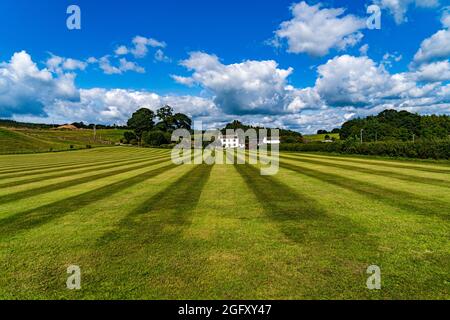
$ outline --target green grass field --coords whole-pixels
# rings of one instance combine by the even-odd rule
[[[315,142],[324,141],[326,137],[327,136],[328,136],[337,140],[340,140],[340,135],[335,133],[331,133],[327,134],[323,134],[305,135],[303,136],[305,140],[312,141],[310,142]]]
[[[258,168],[250,165],[172,165],[169,150],[112,147],[62,153],[0,156],[0,299],[11,299],[311,299],[450,299],[450,165],[445,163],[368,159],[309,154],[282,154],[280,172],[274,176],[261,176]],[[367,268],[371,265],[381,266],[383,289],[371,291],[366,288]],[[82,274],[81,290],[71,291],[66,288],[68,265],[80,265]]]
[[[93,130],[54,130],[40,129],[18,128],[0,128],[0,154],[39,153],[53,151],[66,151],[70,149],[84,149],[89,145],[92,147],[96,147],[114,144],[120,141],[125,130],[117,129],[111,129],[97,130],[95,141]]]

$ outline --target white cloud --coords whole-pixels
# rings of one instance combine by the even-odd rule
[[[195,82],[193,78],[189,77],[185,77],[176,75],[171,75],[171,78],[176,82],[183,85],[189,86],[193,86]]]
[[[128,59],[123,58],[119,59],[119,65],[115,66],[111,64],[110,57],[108,56],[104,56],[98,60],[98,62],[100,69],[102,69],[104,73],[109,75],[116,74],[123,74],[124,72],[133,71],[139,73],[145,73],[145,69],[137,64],[137,63],[126,60]]]
[[[148,47],[159,48],[165,48],[166,44],[163,42],[161,42],[152,38],[148,38],[140,36],[136,36],[132,41],[134,46],[135,47],[129,50],[136,58],[141,58],[145,57],[148,53]]]
[[[429,38],[425,39],[421,44],[420,48],[416,54],[415,54],[413,62],[417,65],[422,63],[444,59],[450,58],[450,34],[449,25],[444,24],[445,29],[441,30],[434,34]],[[448,23],[448,14],[444,14],[443,23]]]
[[[396,53],[385,53],[383,56],[381,64],[386,67],[389,68],[395,63],[393,62],[398,62],[402,60],[403,58],[404,57],[400,54]]]
[[[15,114],[24,114],[45,116],[45,106],[58,100],[75,101],[80,98],[74,83],[75,75],[71,73],[66,74],[60,73],[56,77],[47,69],[40,70],[32,60],[30,55],[25,50],[14,54],[9,62],[4,62],[0,63],[0,116],[5,117],[9,117]]]
[[[46,64],[47,67],[49,71],[57,73],[62,73],[66,71],[85,70],[88,64],[86,62],[70,58],[66,58],[51,54],[50,58],[47,59]]]
[[[410,6],[414,5],[419,8],[436,8],[439,4],[439,0],[378,0],[376,3],[380,5],[383,8],[387,9],[394,17],[395,23],[400,24],[407,21],[406,14]]]
[[[171,60],[170,58],[166,56],[164,52],[160,49],[158,49],[155,53],[154,57],[156,61],[163,62],[170,62]]]
[[[448,60],[446,61],[441,61],[428,64],[424,64],[419,67],[413,74],[418,81],[426,81],[430,82],[443,81],[450,81],[450,64]]]
[[[363,44],[365,45],[362,45],[359,49],[360,54],[363,56],[367,56],[368,51],[369,49],[369,45],[367,44]]]
[[[48,69],[39,69],[26,52],[15,53],[10,62],[0,63],[0,115],[18,120],[62,123],[76,121],[103,123],[124,123],[135,110],[141,107],[147,107],[154,110],[166,104],[173,106],[177,112],[183,112],[197,120],[202,120],[207,128],[218,127],[236,118],[247,123],[288,128],[310,133],[323,128],[332,129],[354,116],[364,116],[379,112],[386,108],[401,109],[422,113],[450,113],[450,84],[443,82],[449,79],[449,60],[424,64],[409,72],[390,74],[381,63],[377,64],[366,56],[355,57],[347,55],[338,56],[318,67],[318,79],[313,87],[296,88],[288,83],[288,77],[294,72],[291,68],[281,69],[275,61],[247,61],[227,65],[221,62],[217,56],[199,52],[193,53],[181,64],[193,72],[190,77],[172,76],[175,81],[188,85],[199,84],[204,90],[201,96],[162,95],[143,90],[106,89],[102,88],[78,89],[74,85],[75,73],[62,73],[54,67],[53,72]],[[111,65],[107,56],[100,59],[90,59],[89,63],[100,63],[111,73],[119,73],[139,68],[136,64],[121,57],[116,65]],[[62,66],[64,61],[62,57],[49,66]]]
[[[416,81],[437,81],[439,76],[442,80],[449,75],[442,70],[448,68],[448,64],[438,64],[425,67],[416,72],[390,74],[382,64],[378,65],[368,57],[356,57],[344,55],[332,59],[318,68],[319,77],[314,88],[328,106],[335,107],[373,108],[377,106],[387,105],[393,108],[404,105],[415,106],[430,106],[442,103],[448,103],[443,96],[437,94],[441,87],[441,83],[427,83],[420,85]]]
[[[310,6],[304,1],[292,6],[291,9],[293,16],[291,20],[283,22],[275,33],[276,36],[272,44],[279,45],[282,39],[286,39],[288,44],[288,52],[295,53],[306,53],[313,56],[323,56],[329,53],[331,49],[343,50],[356,44],[362,39],[363,35],[359,30],[366,28],[365,20],[352,15],[344,15],[345,11],[343,8],[332,9],[322,8],[320,4]]]
[[[125,46],[122,45],[120,46],[115,50],[115,54],[118,55],[127,55],[129,52],[128,48]]]
[[[347,55],[343,55],[330,60],[324,65],[318,67],[319,76],[316,82],[316,88],[320,95],[329,105],[334,106],[357,105],[363,106],[372,103],[376,99],[380,98],[392,87],[390,76],[384,68],[376,65],[372,60],[364,56],[360,57],[355,57]]]
[[[92,89],[80,89],[80,96],[81,98],[79,102],[59,102],[49,105],[47,109],[50,118],[57,122],[78,121],[108,123],[126,123],[127,119],[139,108],[144,107],[151,109],[155,111],[163,105],[168,104],[174,107],[175,111],[185,113],[192,117],[200,119],[205,119],[208,123],[218,111],[213,102],[209,99],[191,96],[177,96],[173,95],[161,96],[153,92],[121,89],[112,89],[94,88]]]
[[[293,68],[283,69],[278,68],[278,64],[274,60],[264,61],[245,61],[240,63],[225,65],[220,62],[217,56],[199,52],[190,53],[190,58],[180,63],[193,72],[192,78],[179,78],[177,79],[187,83],[194,82],[199,84],[213,94],[215,103],[226,112],[236,114],[279,113],[283,111],[289,103],[291,90],[287,90],[287,78],[293,72]]]
[[[171,59],[167,58],[164,53],[161,49],[165,48],[167,46],[165,42],[157,40],[153,38],[148,38],[141,36],[135,36],[132,40],[133,47],[129,47],[122,45],[118,46],[114,52],[118,56],[131,54],[136,58],[142,58],[146,57],[149,51],[149,47],[154,48],[158,48],[154,54],[155,60],[160,61],[167,62]]]

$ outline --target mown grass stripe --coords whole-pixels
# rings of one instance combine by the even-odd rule
[[[400,163],[400,161],[395,162],[387,160],[366,159],[362,159],[348,156],[344,155],[340,156],[327,156],[319,154],[307,153],[297,153],[287,152],[287,154],[294,156],[299,156],[315,158],[322,158],[327,159],[338,160],[355,163],[363,164],[367,164],[380,165],[393,168],[405,169],[409,169],[428,172],[437,173],[450,173],[450,167],[442,163],[436,164],[422,164]],[[405,161],[412,162],[417,160],[402,160]]]
[[[0,220],[0,238],[4,239],[20,232],[24,232],[70,213],[97,201],[111,196],[146,180],[157,176],[178,166],[172,163],[168,163],[167,165],[149,170],[132,177],[120,180],[102,187],[93,189],[78,195],[60,200],[46,205],[21,212]]]
[[[17,178],[27,176],[31,174],[42,174],[52,172],[56,169],[62,170],[66,168],[70,168],[71,169],[88,167],[97,164],[106,164],[114,162],[119,162],[124,160],[144,158],[150,155],[143,155],[140,157],[134,157],[114,158],[114,160],[107,160],[88,162],[76,162],[72,165],[52,166],[47,166],[43,169],[35,169],[27,171],[19,170],[15,170],[14,173],[5,174],[0,176],[1,179]]]
[[[117,155],[111,154],[104,154],[100,159],[89,158],[88,157],[89,161],[83,161],[86,159],[73,159],[69,162],[65,161],[65,162],[54,163],[48,162],[44,165],[31,166],[29,165],[18,166],[13,169],[15,170],[5,170],[0,172],[0,177],[6,174],[19,172],[26,173],[44,169],[51,167],[54,168],[60,168],[69,167],[73,165],[82,164],[90,164],[102,162],[106,161],[105,159],[113,157],[117,161],[125,159],[129,159],[130,155],[129,153],[124,153],[120,155],[123,157],[117,157]],[[167,152],[157,152],[153,153],[145,152],[137,152],[133,153],[133,157],[138,157],[142,156],[149,155],[170,154]],[[36,161],[43,160],[47,160],[45,159],[36,159]]]
[[[323,181],[366,196],[378,201],[385,202],[390,205],[410,212],[425,215],[431,214],[443,219],[448,220],[450,216],[448,212],[448,203],[442,202],[436,199],[431,199],[407,192],[383,187],[367,182],[335,174],[325,172],[307,167],[297,163],[295,165],[282,162],[280,162],[280,167]]]
[[[437,185],[445,187],[450,188],[450,182],[448,181],[433,178],[416,176],[404,174],[397,172],[388,171],[376,169],[359,167],[359,166],[337,163],[325,160],[317,160],[301,157],[279,156],[283,159],[293,160],[297,160],[302,162],[320,165],[325,165],[329,167],[353,171],[375,175],[398,179],[404,181],[424,184],[433,185],[433,186]]]
[[[42,194],[63,189],[76,185],[82,184],[103,178],[121,174],[130,171],[170,161],[170,159],[163,158],[165,159],[155,161],[153,160],[137,165],[127,166],[121,166],[121,169],[117,170],[110,170],[94,175],[89,175],[85,177],[70,180],[57,183],[35,188],[9,194],[0,197],[0,203],[5,204],[14,201],[36,196]]]
[[[105,170],[141,162],[148,159],[148,157],[139,159],[135,159],[128,161],[112,161],[107,163],[114,163],[112,164],[94,165],[88,166],[87,165],[88,169],[83,169],[86,167],[75,169],[70,169],[62,172],[58,170],[58,172],[51,174],[47,174],[44,176],[40,174],[33,178],[26,179],[20,180],[16,180],[18,179],[13,177],[14,181],[0,184],[0,188],[9,188],[37,182],[42,182],[53,179],[62,178],[62,177],[66,178],[87,173],[92,172],[99,170]],[[169,158],[165,155],[151,158],[151,160],[167,159]]]
[[[193,209],[197,206],[202,191],[209,178],[213,166],[203,164],[201,165],[193,165],[191,169],[179,177],[168,186],[141,204],[120,221],[115,229],[103,235],[97,242],[101,245],[105,245],[113,241],[122,240],[134,242],[129,247],[135,247],[137,243],[142,242],[144,243],[158,237],[162,233],[163,229],[173,227],[171,234],[171,238],[182,236],[181,230],[187,228],[191,222]],[[155,219],[155,213],[159,219]]]

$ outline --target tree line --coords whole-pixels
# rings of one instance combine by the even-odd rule
[[[361,140],[361,135],[364,142],[388,141],[411,141],[421,139],[431,140],[436,139],[445,139],[449,137],[450,133],[450,117],[446,115],[428,115],[422,116],[418,114],[406,111],[386,110],[377,115],[364,118],[359,118],[348,121],[344,123],[340,131],[340,136],[341,140],[354,139]]]

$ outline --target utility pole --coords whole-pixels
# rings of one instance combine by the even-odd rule
[[[363,142],[363,133],[364,129],[361,129],[360,134],[361,145]]]
[[[94,131],[94,143],[96,140],[96,124],[94,124],[93,133]]]
[[[411,135],[413,136],[413,143],[415,143],[415,134]]]

